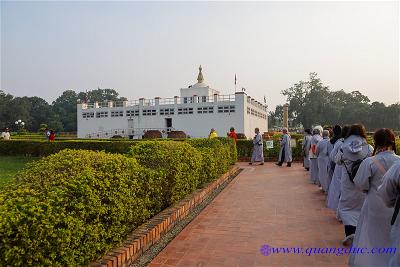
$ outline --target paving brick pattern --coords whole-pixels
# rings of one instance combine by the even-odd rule
[[[340,247],[340,241],[343,235],[343,226],[337,221],[333,212],[325,207],[325,197],[316,186],[309,183],[308,173],[304,170],[300,164],[295,164],[290,168],[276,166],[272,163],[267,163],[263,166],[250,166],[243,163],[238,164],[246,169],[240,174],[172,241],[153,260],[148,266],[242,266],[246,267],[255,266],[330,266],[334,267],[347,266],[348,257],[329,254],[322,254],[309,256],[296,254],[274,254],[267,256],[260,254],[260,248],[265,244],[275,247],[322,247]]]

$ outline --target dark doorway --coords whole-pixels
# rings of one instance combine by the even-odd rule
[[[166,127],[168,128],[171,128],[172,126],[172,118],[167,118],[165,119],[166,123]]]

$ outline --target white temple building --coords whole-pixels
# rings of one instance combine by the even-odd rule
[[[109,138],[116,135],[136,139],[140,139],[147,130],[159,130],[165,137],[171,130],[183,131],[191,137],[207,137],[211,128],[215,128],[219,136],[225,136],[229,131],[230,127],[234,127],[236,132],[245,134],[247,138],[253,138],[254,130],[257,126],[261,133],[268,131],[268,111],[267,106],[249,96],[244,91],[229,95],[221,95],[219,91],[212,88],[204,82],[201,65],[200,65],[197,83],[187,88],[180,88],[180,95],[172,98],[160,98],[148,99],[140,98],[139,100],[115,102],[110,101],[103,103],[84,103],[78,104],[77,109],[78,138]]]

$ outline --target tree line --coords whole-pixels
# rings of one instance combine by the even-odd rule
[[[81,101],[96,102],[103,102],[108,100],[115,101],[127,100],[125,97],[120,97],[117,91],[113,89],[98,89],[85,92],[81,92],[77,93],[72,90],[66,90],[54,101],[50,104],[45,100],[39,97],[17,97],[0,90],[0,129],[7,127],[12,130],[16,129],[15,121],[22,120],[25,124],[25,129],[30,132],[38,132],[44,126],[59,132],[73,132],[77,131],[77,103]]]
[[[281,92],[286,98],[289,105],[289,125],[294,128],[299,127],[309,128],[315,125],[327,125],[344,124],[363,123],[368,130],[373,131],[379,128],[390,128],[396,130],[400,130],[400,102],[387,106],[383,103],[375,101],[371,102],[369,98],[358,91],[354,91],[347,93],[343,90],[334,91],[324,84],[315,72],[310,73],[308,81],[300,81],[289,88]],[[269,112],[269,128],[281,127],[283,119],[283,105],[278,105],[275,110]]]

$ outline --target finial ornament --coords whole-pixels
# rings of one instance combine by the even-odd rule
[[[199,72],[198,77],[197,79],[198,83],[202,83],[204,80],[202,72],[202,68],[200,64],[199,68]]]

